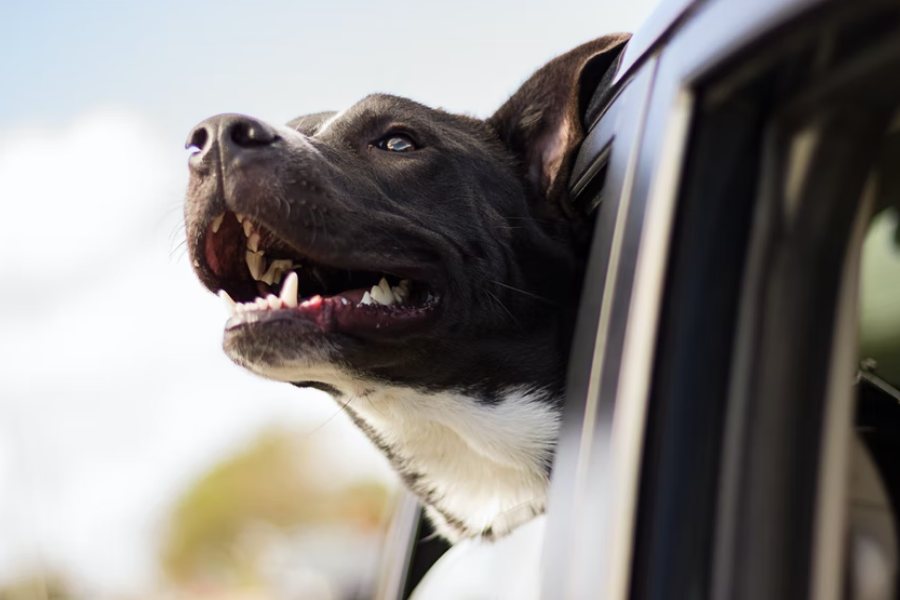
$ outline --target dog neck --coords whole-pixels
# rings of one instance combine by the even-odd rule
[[[511,389],[488,401],[455,392],[420,392],[407,388],[379,385],[364,390],[341,401],[352,418],[389,459],[408,485],[422,500],[439,533],[451,541],[476,536],[491,538],[501,537],[544,511],[549,483],[549,466],[559,425],[559,404],[545,392],[520,388]]]
[[[421,500],[438,533],[452,542],[471,537],[499,538],[545,511],[551,462],[559,428],[561,408],[560,392],[534,386],[512,386],[490,395],[447,390],[433,391],[361,377],[336,366],[331,361],[319,360],[297,365],[245,365],[259,375],[303,387],[315,387],[329,392],[357,425],[389,460],[408,486]]]

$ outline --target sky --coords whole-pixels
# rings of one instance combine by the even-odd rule
[[[657,0],[442,2],[224,2],[159,0],[152,2],[6,0],[0,4],[0,188],[7,251],[0,265],[0,581],[38,563],[75,575],[100,598],[145,588],[154,580],[153,547],[165,510],[192,479],[270,424],[286,424],[315,437],[331,472],[350,478],[372,474],[391,479],[385,463],[324,394],[257,379],[231,364],[219,350],[225,316],[217,299],[202,288],[191,273],[182,243],[181,204],[187,179],[185,139],[192,126],[215,113],[240,112],[278,123],[306,113],[345,108],[372,91],[403,95],[432,106],[485,118],[533,71],[559,53],[602,34],[636,30],[653,10]]]

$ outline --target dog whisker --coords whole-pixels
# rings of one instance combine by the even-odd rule
[[[175,262],[178,262],[187,255],[189,249],[187,245],[187,241],[188,240],[184,239],[173,247],[170,251],[169,258]]]
[[[183,203],[182,199],[172,203],[164,210],[163,215],[168,216],[175,212],[183,212]]]
[[[514,220],[519,220],[530,221],[536,223],[556,224],[556,222],[548,219],[543,219],[531,216],[515,217],[517,216],[506,216],[505,219],[509,221]]]
[[[383,415],[385,414],[381,411],[380,411],[376,404],[372,401],[370,396],[367,392],[364,396],[364,397],[372,408],[374,410],[380,414]]]
[[[402,239],[397,236],[395,232],[380,224],[377,228],[393,239],[396,244],[398,250],[402,251],[406,251],[409,247]]]
[[[326,239],[334,239],[333,237],[329,235],[327,226],[328,222],[328,220],[324,217],[324,213],[323,215],[322,224],[323,234],[325,235]]]
[[[186,247],[173,250],[170,254],[170,261],[176,263],[180,262],[183,259],[188,255],[188,251]],[[176,257],[176,252],[178,253]]]
[[[291,203],[284,196],[280,189],[278,193],[273,193],[272,196],[278,206],[284,205],[286,209],[286,214],[285,216],[289,218],[291,214]]]
[[[311,243],[314,247],[316,242],[318,233],[318,227],[315,214],[316,211],[314,209],[309,211],[309,217],[312,224],[312,238]]]
[[[341,404],[337,411],[330,417],[310,431],[305,434],[307,438],[311,436],[322,429],[336,417],[340,414],[345,411],[349,404],[353,401],[354,397],[350,395],[350,397],[345,403]]]
[[[490,282],[510,290],[549,304],[553,305],[557,305],[558,303],[546,298],[532,293],[498,281],[492,280],[488,280]]]
[[[178,250],[183,248],[188,249],[187,243],[187,239],[183,238],[177,241],[174,238],[170,240],[171,248],[171,254]]]
[[[512,321],[520,328],[522,328],[521,323],[516,318],[500,300],[498,297],[491,292],[485,289],[485,293],[499,305],[509,316]]]
[[[496,514],[499,517],[518,510],[526,506],[533,505],[536,501],[541,500],[543,496],[535,496],[527,500],[515,505]]]
[[[183,222],[179,222],[173,227],[169,235],[170,242],[174,240],[179,237],[186,237],[186,227]]]

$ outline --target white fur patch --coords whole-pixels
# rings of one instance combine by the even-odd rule
[[[493,535],[503,535],[542,512],[545,506],[548,483],[547,470],[559,424],[559,415],[543,392],[520,389],[510,389],[490,405],[460,393],[446,392],[430,394],[417,392],[408,388],[384,387],[355,400],[348,405],[404,460],[408,469],[419,474],[433,492],[435,508],[457,518],[472,532],[491,530]],[[441,531],[453,540],[452,532]]]
[[[345,114],[346,110],[345,109],[338,112],[321,124],[317,129],[315,135],[319,135],[323,133],[336,121]]]
[[[396,456],[404,471],[417,474],[433,505],[429,511],[440,533],[452,541],[464,536],[446,516],[459,521],[470,536],[488,531],[494,536],[502,536],[544,511],[549,483],[547,470],[559,428],[559,412],[548,393],[540,390],[517,388],[508,389],[490,403],[456,392],[427,393],[404,387],[364,381],[351,376],[328,362],[315,364],[271,366],[244,365],[263,377],[285,381],[313,380],[329,384],[345,395],[338,401],[365,423]]]

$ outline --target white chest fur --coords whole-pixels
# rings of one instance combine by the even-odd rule
[[[442,534],[451,539],[485,533],[490,536],[501,536],[544,511],[548,484],[547,468],[556,438],[559,422],[558,411],[545,393],[519,389],[508,390],[490,405],[459,393],[422,393],[406,388],[389,387],[376,390],[352,399],[347,406],[394,456],[392,460],[401,472],[413,478],[417,493],[426,497],[431,515]]]

